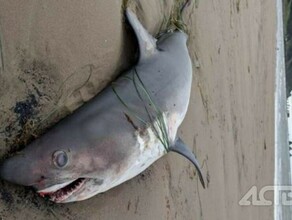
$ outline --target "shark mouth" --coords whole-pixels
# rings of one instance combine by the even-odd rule
[[[38,194],[43,197],[47,197],[52,201],[58,203],[59,203],[67,199],[72,195],[80,190],[83,186],[87,180],[86,178],[78,178],[78,179],[63,184],[55,185],[51,187],[41,190],[38,191]]]

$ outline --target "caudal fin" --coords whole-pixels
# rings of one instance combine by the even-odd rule
[[[193,164],[196,168],[197,169],[200,181],[203,187],[204,188],[205,188],[205,184],[201,169],[199,164],[195,156],[192,152],[180,138],[178,138],[174,145],[169,148],[169,150],[177,153],[185,157],[193,163]]]

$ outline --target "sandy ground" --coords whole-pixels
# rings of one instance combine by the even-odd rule
[[[202,164],[204,175],[208,182],[206,190],[200,186],[194,169],[188,161],[174,154],[170,154],[161,159],[139,176],[103,194],[82,202],[70,204],[54,204],[38,197],[32,190],[0,181],[0,219],[184,219],[217,220],[228,219],[273,219],[273,207],[239,206],[238,202],[252,186],[272,185],[274,176],[274,81],[275,59],[275,35],[276,21],[274,0],[255,1],[243,0],[202,1],[198,0],[187,11],[186,20],[190,31],[189,48],[193,63],[194,74],[192,94],[188,114],[179,132],[187,144],[193,148]],[[124,69],[132,65],[135,58],[135,41],[132,31],[125,25],[120,0],[94,1],[20,0],[10,1],[0,0],[0,125],[0,156],[4,157],[12,150],[19,149],[26,141],[57,120],[75,109],[91,98]],[[157,34],[164,17],[168,16],[173,1],[141,0],[132,5],[142,22],[152,34]],[[274,196],[267,193],[267,199]]]

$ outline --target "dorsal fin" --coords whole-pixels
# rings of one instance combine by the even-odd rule
[[[137,17],[130,9],[126,9],[126,15],[128,20],[136,35],[138,42],[139,46],[139,50],[140,54],[139,62],[144,62],[142,61],[153,55],[157,51],[156,47],[156,43],[157,39],[156,39],[149,34],[142,25],[137,18]]]
[[[195,156],[192,152],[185,144],[180,138],[178,138],[174,145],[169,148],[169,150],[180,154],[181,155],[185,157],[193,163],[196,168],[197,169],[199,178],[201,183],[203,187],[204,188],[205,188],[205,184],[201,169],[199,164]]]

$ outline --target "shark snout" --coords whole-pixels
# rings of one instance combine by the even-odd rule
[[[25,156],[21,155],[16,155],[12,157],[5,160],[0,163],[0,178],[12,183],[13,183],[26,186],[30,186],[34,184],[38,180],[32,175],[33,173],[31,167],[31,163]]]

